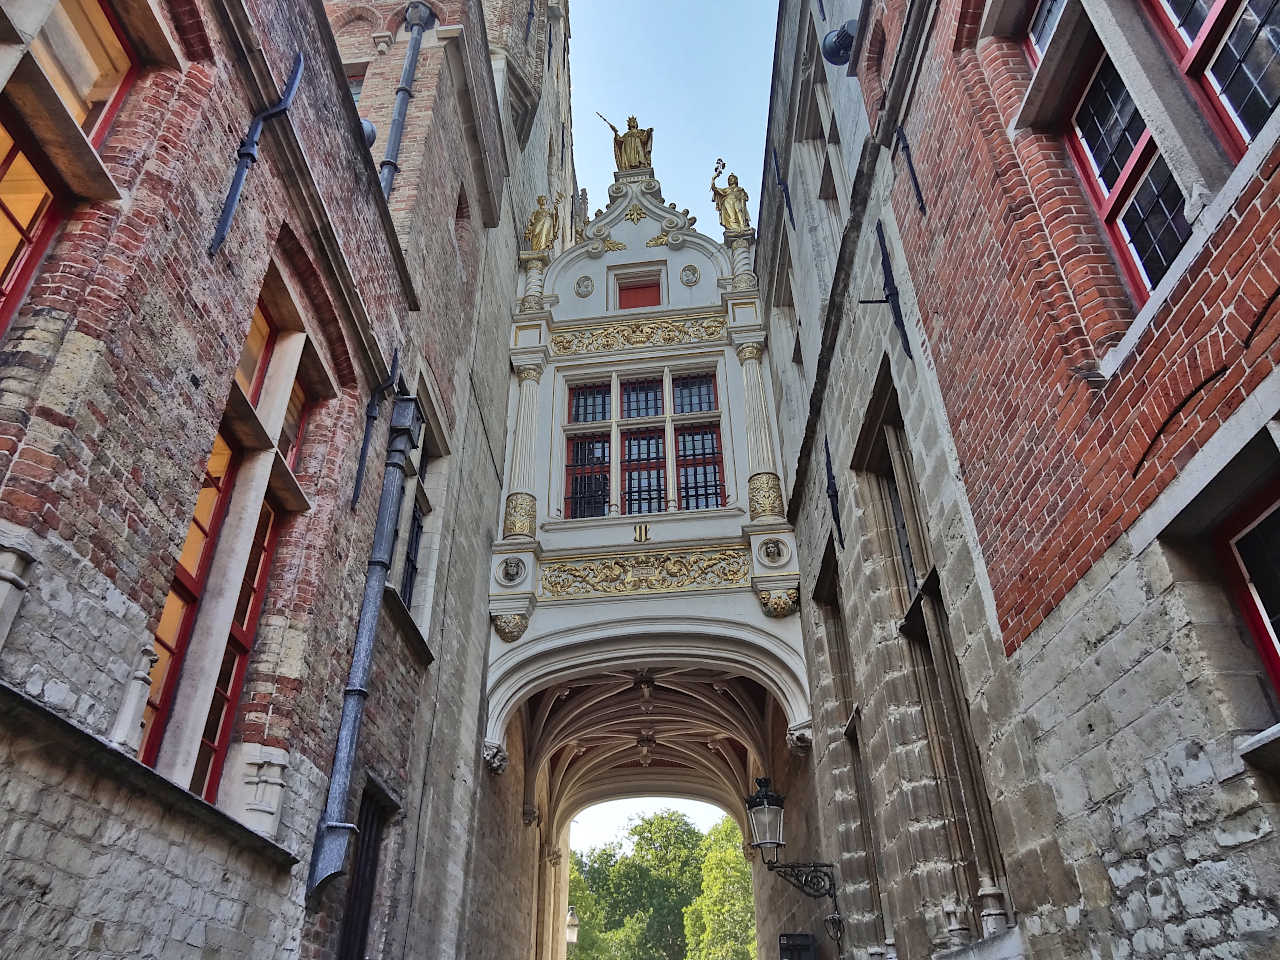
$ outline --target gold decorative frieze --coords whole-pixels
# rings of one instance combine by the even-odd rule
[[[735,545],[709,549],[655,551],[547,561],[541,567],[541,593],[549,599],[567,599],[741,588],[750,585],[751,561],[748,548]]]
[[[716,340],[723,336],[727,323],[725,316],[710,316],[688,319],[669,319],[639,320],[602,326],[586,327],[556,334],[551,337],[552,352],[559,355],[606,352],[634,347],[651,346],[667,346]]]
[[[748,481],[749,506],[750,518],[754,520],[764,517],[784,517],[784,506],[780,480],[777,474],[763,472],[752,475]]]
[[[519,492],[510,494],[507,499],[504,512],[503,533],[504,539],[518,536],[531,537],[535,536],[536,512],[536,501],[532,494]]]

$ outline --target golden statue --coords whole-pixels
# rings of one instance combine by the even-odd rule
[[[541,195],[537,197],[537,206],[531,214],[523,237],[532,251],[543,251],[551,249],[557,236],[558,226],[558,208],[563,199],[563,194],[557,194],[557,198],[552,208],[547,207],[548,198]]]
[[[729,174],[726,187],[718,187],[716,181],[725,168],[724,160],[718,160],[711,184],[713,199],[719,214],[720,222],[726,231],[735,232],[742,232],[750,229],[749,216],[747,206],[749,197],[745,189],[741,187],[735,174]]]
[[[636,116],[628,117],[626,133],[622,133],[601,114],[598,113],[614,133],[614,151],[617,170],[621,172],[634,169],[652,167],[651,157],[653,128],[639,128]]]

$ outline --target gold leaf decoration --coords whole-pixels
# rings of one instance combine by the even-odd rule
[[[668,243],[668,233],[663,232],[646,242],[646,247],[653,247],[666,246]]]
[[[605,250],[610,252],[624,250],[626,249],[626,245],[611,238],[606,238],[604,241]]]
[[[628,220],[634,224],[638,224],[640,220],[647,218],[647,215],[639,203],[633,203],[624,215],[624,219]]]
[[[634,347],[659,345],[664,346],[715,340],[723,335],[727,320],[721,315],[683,320],[665,319],[632,321],[604,326],[582,328],[556,334],[551,337],[552,352],[559,355],[606,352]]]
[[[614,555],[545,562],[542,566],[541,591],[548,599],[561,599],[680,592],[697,590],[738,588],[750,585],[751,564],[749,551],[744,547],[722,547],[712,549],[667,551]]]

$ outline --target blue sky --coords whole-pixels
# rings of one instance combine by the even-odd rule
[[[778,4],[771,0],[573,0],[569,5],[574,153],[579,187],[588,189],[589,213],[605,206],[614,168],[611,132],[595,114],[597,110],[622,130],[629,115],[636,115],[642,127],[654,127],[653,162],[666,199],[698,217],[697,229],[718,239],[722,234],[708,187],[717,158],[724,157],[728,173],[736,172],[750,196],[751,224],[756,225]],[[686,813],[704,832],[721,819],[724,811],[706,804],[668,798],[613,801],[587,809],[574,819],[569,844],[578,851],[620,838],[634,818],[669,807]]]
[[[611,132],[595,114],[598,110],[622,131],[629,115],[636,115],[642,127],[654,127],[653,162],[666,199],[698,216],[696,228],[718,239],[722,233],[708,188],[717,158],[722,157],[749,193],[752,225],[756,225],[778,0],[572,0],[569,6],[572,101],[576,167],[579,187],[588,189],[589,213],[605,206],[614,168]]]

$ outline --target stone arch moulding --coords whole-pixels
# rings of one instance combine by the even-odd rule
[[[331,30],[336,35],[341,31],[359,21],[367,23],[371,33],[378,29],[378,23],[381,18],[377,9],[369,5],[358,5],[346,9],[337,14],[332,21]]]
[[[506,747],[506,729],[519,706],[533,694],[553,684],[580,679],[609,669],[693,664],[733,672],[755,681],[771,694],[785,714],[789,729],[801,728],[811,722],[807,675],[802,653],[777,636],[744,622],[709,618],[674,618],[648,617],[643,620],[601,619],[587,625],[535,636],[507,650],[491,662],[485,741]]]
[[[731,793],[704,777],[698,777],[687,771],[666,773],[656,767],[615,770],[597,777],[589,786],[577,791],[573,795],[556,814],[556,824],[561,831],[567,831],[573,820],[581,811],[596,804],[613,800],[659,796],[698,801],[718,807],[735,820],[744,837],[750,837],[743,798]]]
[[[301,286],[299,292],[305,297],[326,341],[338,380],[343,389],[356,385],[356,376],[347,337],[327,285],[311,255],[288,222],[281,225],[276,244],[275,258]]]

